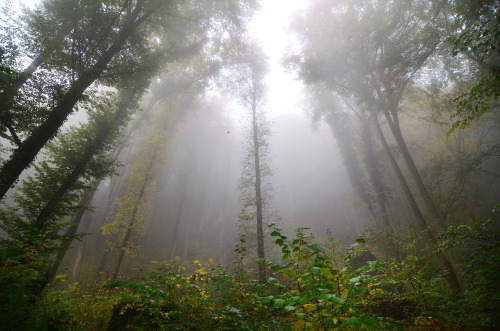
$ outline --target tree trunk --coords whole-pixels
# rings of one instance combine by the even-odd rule
[[[14,129],[12,125],[12,117],[10,113],[10,110],[13,104],[15,96],[16,96],[21,88],[39,67],[42,63],[42,58],[39,56],[33,60],[29,66],[20,74],[16,77],[11,79],[6,85],[3,91],[0,95],[0,122],[7,127],[16,145],[20,145],[22,143]]]
[[[120,245],[119,249],[119,253],[118,260],[113,273],[111,277],[110,282],[114,282],[117,278],[119,270],[121,266],[125,252],[127,246],[132,232],[133,227],[135,223],[138,210],[138,205],[136,204],[132,212],[126,233]],[[141,201],[142,198],[150,181],[149,174],[152,168],[156,158],[156,154],[154,154],[147,168],[146,173],[145,179],[138,196],[138,201]]]
[[[254,95],[254,101],[252,104],[252,114],[253,136],[254,156],[255,178],[255,198],[257,217],[257,256],[260,260],[265,258],[264,242],[263,223],[262,197],[261,188],[261,174],[259,146],[258,133],[259,130],[257,120],[257,113],[255,97],[255,92]],[[266,283],[265,263],[259,263],[258,265],[259,283]]]
[[[359,119],[360,119],[362,127],[362,136],[365,162],[370,180],[374,189],[380,212],[377,219],[381,219],[380,229],[390,225],[390,223],[386,207],[387,201],[387,196],[385,192],[385,188],[382,182],[382,177],[378,160],[375,153],[374,154],[373,132],[369,122],[364,113],[360,113]]]
[[[365,183],[363,171],[360,165],[361,163],[358,158],[356,153],[353,150],[351,146],[351,135],[348,129],[346,129],[344,125],[332,114],[327,120],[327,121],[331,128],[334,136],[337,140],[345,167],[348,173],[350,182],[365,205],[373,221],[377,222],[377,215]]]
[[[394,119],[385,108],[383,113],[388,123],[394,138],[413,179],[414,179],[417,189],[423,201],[430,218],[432,224],[438,233],[446,230],[446,226],[426,188],[416,167],[410,153],[402,136],[397,115],[397,113],[393,112]],[[449,251],[443,253],[450,267],[447,269],[450,274],[450,278],[453,279],[452,284],[457,289],[463,292],[465,288],[464,280],[461,276],[461,269],[458,262],[458,259],[454,253]]]
[[[44,145],[53,138],[72,112],[75,105],[81,98],[86,89],[101,76],[114,56],[121,51],[124,43],[137,28],[142,23],[153,13],[149,12],[138,18],[142,7],[140,0],[126,23],[121,30],[113,44],[104,52],[96,62],[94,66],[83,72],[77,80],[73,82],[68,90],[50,113],[46,120],[32,132],[32,134],[15,149],[9,159],[4,163],[0,169],[0,200],[4,198],[7,192],[15,183],[23,171],[28,168]]]

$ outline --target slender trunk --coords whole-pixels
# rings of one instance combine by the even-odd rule
[[[415,199],[402,172],[393,155],[389,146],[381,129],[379,121],[377,116],[373,116],[374,121],[376,130],[385,152],[400,184],[406,199],[409,204],[414,217],[420,229],[423,230],[427,229],[428,225],[426,219],[421,212]],[[429,238],[435,245],[436,241],[434,235],[428,230]]]
[[[366,186],[365,183],[363,171],[360,165],[361,163],[352,148],[351,135],[348,129],[343,124],[338,121],[338,118],[330,118],[327,120],[338,143],[344,164],[349,176],[349,180],[368,210],[372,220],[375,222],[377,219],[377,215],[372,201]]]
[[[423,201],[431,221],[431,225],[433,225],[437,232],[441,232],[445,230],[446,226],[426,188],[416,167],[402,136],[396,112],[393,119],[387,110],[383,110],[383,113],[387,121],[401,153],[410,173],[416,184],[418,192]],[[448,251],[443,253],[447,261],[446,260],[447,269],[452,280],[452,284],[456,288],[463,292],[465,288],[464,280],[461,276],[461,270],[455,252]]]
[[[260,260],[265,258],[264,242],[263,223],[262,201],[261,184],[260,150],[258,137],[259,127],[258,129],[256,103],[254,99],[252,106],[253,141],[254,149],[255,182],[255,197],[257,216],[257,255]],[[265,283],[266,280],[265,263],[258,263],[259,283]]]
[[[18,93],[21,88],[39,67],[43,63],[41,55],[33,60],[29,66],[21,73],[17,77],[13,78],[8,82],[0,95],[0,122],[7,127],[16,145],[20,145],[22,143],[20,139],[14,129],[13,125],[13,119],[10,111],[14,103],[14,99]]]
[[[175,247],[177,243],[177,239],[179,236],[179,228],[182,215],[186,198],[184,197],[183,196],[179,207],[178,210],[173,232],[172,243],[171,242],[172,247],[171,254],[171,259],[175,258],[174,257],[174,253]]]
[[[382,178],[379,163],[374,152],[373,130],[364,113],[361,113],[359,117],[362,125],[362,136],[364,151],[364,157],[370,182],[372,183],[380,212],[377,219],[381,219],[381,224],[380,228],[388,227],[390,223],[386,207],[387,201],[387,197],[385,192],[385,188],[382,182]]]
[[[139,208],[137,204],[136,204],[133,209],[127,229],[124,238],[123,238],[119,248],[119,254],[117,263],[116,263],[114,271],[110,279],[110,282],[114,282],[117,278],[119,270],[121,266],[127,245],[128,245],[132,230],[135,224],[136,220],[137,213]],[[140,201],[144,195],[147,187],[150,181],[149,174],[153,166],[156,156],[154,155],[149,164],[146,171],[146,175],[145,179],[138,196],[138,201]]]
[[[64,235],[65,239],[62,241],[54,262],[47,274],[47,278],[48,282],[52,282],[55,278],[58,269],[76,234],[82,218],[86,212],[95,193],[100,182],[101,181],[95,181],[89,193],[85,198],[81,200],[78,206],[78,211],[74,218],[71,226],[67,230]]]
[[[93,141],[88,144],[84,152],[74,167],[70,175],[63,181],[58,189],[41,210],[35,220],[35,224],[39,232],[42,231],[50,221],[58,205],[62,198],[74,185],[87,169],[88,163],[92,160],[93,156],[103,148],[106,142],[112,134],[114,129],[117,129],[125,118],[128,104],[134,97],[138,89],[136,89],[126,97],[128,98],[122,101],[119,107],[115,112],[113,120],[107,123],[98,124],[99,132]],[[76,234],[81,220],[89,205],[94,194],[97,189],[101,179],[97,179],[93,184],[86,197],[82,199],[78,205],[78,211],[73,220],[73,225],[69,227],[65,233],[65,239],[62,240],[59,252],[57,253],[55,261],[47,274],[47,280],[51,281],[54,279],[60,264],[73,239]]]

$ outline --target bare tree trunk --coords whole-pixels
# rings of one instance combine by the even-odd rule
[[[414,179],[417,189],[423,201],[432,223],[428,225],[433,225],[438,233],[445,230],[446,226],[426,188],[416,167],[410,153],[402,136],[397,115],[397,113],[393,112],[394,117],[391,117],[388,110],[384,110],[383,113],[387,121],[401,153],[413,179]],[[461,269],[458,262],[458,259],[454,253],[449,251],[443,253],[449,266],[447,269],[450,274],[453,286],[461,291],[465,291],[465,286],[463,278],[461,276]],[[412,205],[412,210],[415,208]]]
[[[254,99],[252,106],[253,141],[254,149],[255,182],[255,198],[257,217],[257,255],[260,260],[265,258],[264,242],[263,223],[261,183],[260,150],[258,135],[259,127],[258,129],[256,103]],[[265,283],[266,280],[265,263],[258,263],[259,283]]]

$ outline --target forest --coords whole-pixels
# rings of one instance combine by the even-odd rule
[[[500,163],[500,2],[493,0],[1,0],[0,23],[0,330],[500,330]]]

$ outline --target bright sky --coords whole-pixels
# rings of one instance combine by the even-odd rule
[[[302,114],[300,107],[302,107],[302,84],[294,79],[292,75],[285,72],[280,63],[284,54],[289,47],[290,38],[287,33],[287,29],[290,18],[297,10],[306,6],[308,0],[261,0],[262,4],[262,11],[256,14],[250,26],[250,33],[255,39],[259,40],[269,58],[270,64],[270,72],[267,81],[269,87],[268,100],[268,107],[272,117],[280,115],[284,113],[295,114]],[[35,3],[39,0],[13,0],[12,5],[17,8],[21,3],[33,8]],[[4,4],[7,0],[0,0],[0,5]]]
[[[253,37],[260,41],[266,53],[269,57],[270,65],[270,73],[267,80],[269,86],[268,103],[269,110],[273,117],[285,113],[302,114],[302,110],[297,107],[302,107],[302,97],[301,93],[303,85],[299,82],[293,79],[293,75],[285,72],[280,63],[285,52],[289,47],[290,37],[287,32],[289,21],[291,17],[297,10],[306,6],[308,0],[262,0],[262,12],[256,14],[250,27],[250,32]]]

